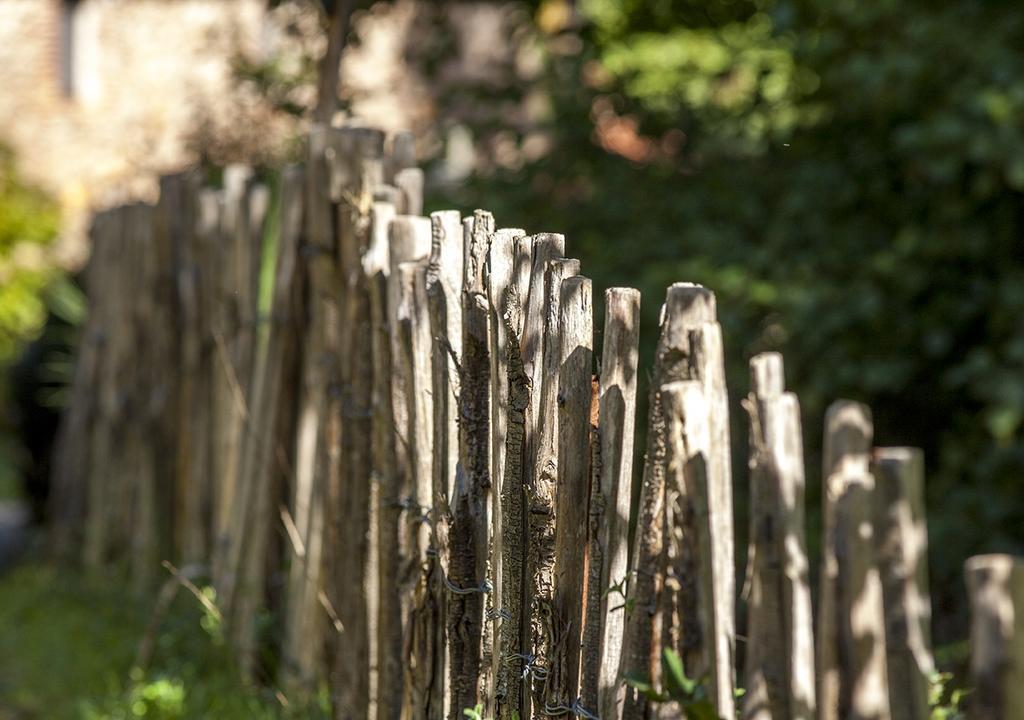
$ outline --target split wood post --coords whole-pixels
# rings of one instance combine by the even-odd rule
[[[377,658],[379,579],[377,559],[379,485],[373,480],[373,432],[374,370],[370,297],[367,269],[387,265],[387,223],[394,214],[393,206],[374,204],[374,193],[382,180],[384,133],[373,128],[344,127],[333,134],[328,157],[331,170],[331,200],[337,203],[337,269],[341,292],[338,306],[340,320],[329,327],[328,344],[333,380],[328,386],[328,411],[324,445],[329,508],[328,539],[330,548],[324,588],[344,631],[330,649],[334,662],[332,686],[335,718],[376,717],[379,677]]]
[[[455,480],[458,461],[458,424],[456,406],[459,393],[459,365],[462,355],[462,305],[460,300],[463,283],[463,230],[460,214],[456,211],[432,212],[432,246],[426,273],[426,287],[432,339],[433,464],[432,501],[433,552],[437,555],[431,574],[431,593],[443,619],[438,632],[444,660],[433,669],[438,682],[442,684],[439,703],[443,705],[442,718],[464,710],[455,706],[450,695],[451,678],[450,649],[447,630],[450,560],[449,547],[450,499]]]
[[[507,325],[516,241],[524,234],[523,230],[502,228],[494,232],[488,249],[487,272],[487,291],[489,315],[490,373],[490,431],[491,439],[490,462],[491,495],[490,510],[491,518],[489,559],[493,590],[490,598],[489,617],[491,642],[491,686],[485,690],[492,707],[488,708],[491,715],[497,714],[497,706],[505,697],[506,687],[501,684],[503,645],[503,624],[507,621],[508,611],[503,603],[504,597],[502,561],[503,543],[502,516],[502,494],[509,407],[508,336]]]
[[[495,717],[504,720],[524,717],[522,660],[528,651],[524,644],[525,578],[526,515],[524,487],[525,467],[525,437],[531,390],[524,367],[521,346],[526,301],[530,282],[532,238],[513,230],[511,243],[504,244],[501,230],[492,245],[491,266],[491,302],[503,329],[497,345],[505,346],[499,361],[499,386],[505,402],[498,407],[505,419],[500,431],[504,436],[504,446],[501,452],[500,499],[496,510],[501,536],[496,545],[500,551],[500,644],[497,654],[500,665],[496,674]],[[503,266],[508,262],[507,280]]]
[[[873,462],[873,474],[876,484],[875,523],[876,541],[886,617],[885,630],[890,709],[893,720],[926,720],[929,715],[928,697],[929,679],[935,668],[931,649],[930,630],[931,612],[928,588],[927,555],[927,531],[924,497],[924,458],[920,448],[875,448]]]
[[[750,359],[751,391],[744,404],[750,418],[750,541],[748,555],[748,588],[746,677],[743,716],[747,720],[813,720],[815,713],[814,648],[804,518],[805,479],[799,402],[795,394],[785,391],[782,355],[765,352]]]
[[[432,358],[434,344],[431,331],[427,291],[427,262],[401,264],[403,300],[403,329],[408,328],[404,357],[411,367],[410,436],[413,440],[416,504],[421,516],[420,524],[427,532],[426,558],[414,594],[405,651],[406,664],[405,701],[404,714],[414,720],[442,720],[445,716],[446,658],[444,602],[444,588],[440,578],[441,571],[436,539],[431,531],[437,516],[434,506],[434,420]]]
[[[588,631],[582,651],[582,684],[581,699],[583,706],[605,720],[615,720],[619,715],[622,700],[619,668],[624,628],[628,550],[628,532],[632,483],[638,360],[640,291],[630,288],[609,288],[605,294],[605,320],[599,382],[598,449],[600,463],[593,471],[594,493],[590,511],[591,526],[598,529],[590,544],[591,577],[597,587],[588,589],[587,621]]]
[[[254,379],[251,422],[248,426],[242,468],[245,506],[235,517],[233,552],[229,558],[227,572],[237,577],[232,600],[221,605],[229,621],[232,642],[242,675],[252,679],[256,667],[258,651],[257,617],[264,604],[269,547],[277,519],[275,480],[279,477],[280,458],[290,454],[290,439],[279,433],[280,428],[292,425],[284,416],[288,411],[286,401],[290,394],[286,384],[299,360],[293,348],[298,344],[300,329],[298,318],[303,287],[299,249],[302,229],[304,173],[301,167],[293,166],[285,169],[281,176],[279,237],[268,336],[258,356]]]
[[[1024,634],[1021,630],[1019,618],[1024,617],[1024,560],[1007,555],[992,554],[971,557],[966,561],[965,572],[971,612],[970,633],[970,670],[973,690],[969,696],[968,717],[972,720],[1018,720],[1024,707]]]
[[[532,657],[534,667],[544,669],[531,679],[544,681],[531,685],[533,718],[544,714],[552,666],[554,581],[558,444],[557,407],[558,381],[560,365],[559,318],[560,289],[563,280],[579,273],[579,261],[574,259],[550,259],[542,269],[533,266],[535,271],[543,274],[543,340],[536,363],[540,371],[532,399],[538,410],[533,440],[536,453],[532,473],[524,484],[527,506],[527,571],[528,623],[525,629],[529,634],[527,654]],[[537,245],[535,240],[535,262]]]
[[[463,341],[460,362],[458,441],[459,456],[453,493],[450,497],[451,524],[449,529],[448,612],[447,622],[451,673],[451,719],[458,720],[465,708],[474,708],[481,700],[481,679],[489,672],[490,664],[483,662],[484,597],[493,590],[487,577],[488,531],[487,505],[490,486],[489,467],[489,338],[485,267],[490,239],[494,231],[494,221],[490,213],[477,210],[467,228],[463,261],[463,283],[461,291]]]
[[[552,630],[548,690],[544,708],[551,713],[575,709],[578,700],[584,593],[587,577],[585,564],[588,528],[588,504],[590,493],[590,423],[592,390],[593,316],[591,279],[579,276],[566,277],[559,285],[558,325],[557,444],[557,485],[555,503],[555,541],[554,588],[551,611]],[[596,706],[585,709],[594,713]]]
[[[712,533],[710,549],[713,567],[712,607],[714,614],[714,640],[712,686],[716,710],[726,720],[733,718],[734,581],[730,456],[728,434],[728,405],[724,375],[721,330],[716,321],[715,294],[697,284],[677,283],[669,287],[662,313],[661,331],[656,352],[649,411],[647,448],[638,513],[638,531],[635,538],[628,603],[633,608],[626,620],[622,662],[623,674],[659,681],[664,627],[659,609],[665,577],[661,564],[667,538],[664,534],[666,430],[660,396],[660,386],[680,380],[700,381],[708,404],[710,443],[707,477]],[[647,701],[637,691],[627,688],[622,717],[631,720],[644,716]]]
[[[329,382],[327,324],[339,322],[335,295],[337,282],[334,258],[337,252],[333,229],[333,206],[328,192],[331,178],[326,156],[330,130],[327,126],[318,124],[310,130],[305,189],[305,241],[301,251],[306,263],[302,271],[308,279],[308,317],[302,344],[302,365],[297,416],[294,484],[291,489],[289,519],[295,531],[291,534],[289,572],[286,600],[285,629],[282,645],[282,680],[285,690],[305,695],[311,692],[320,674],[318,659],[324,647],[323,620],[319,609],[326,502],[326,477],[321,459]]]
[[[840,400],[830,406],[825,416],[822,567],[818,617],[819,719],[824,720],[844,718],[889,720],[883,594],[875,554],[872,519],[874,483],[869,467],[873,429],[869,408],[858,403]]]

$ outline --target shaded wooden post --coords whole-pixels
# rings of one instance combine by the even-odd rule
[[[436,704],[431,702],[431,712],[447,718],[453,712],[461,713],[464,708],[455,708],[449,690],[451,680],[447,631],[450,557],[448,536],[450,521],[449,499],[453,494],[458,458],[458,426],[456,404],[459,393],[459,361],[462,356],[462,308],[460,297],[463,281],[463,227],[458,211],[432,212],[432,244],[426,274],[426,289],[432,339],[433,466],[432,471],[432,503],[433,551],[436,557],[430,580],[430,592],[442,618],[435,643],[444,657],[435,657],[435,680],[440,686],[433,689],[431,695],[441,698]]]
[[[592,472],[591,528],[598,531],[591,536],[586,628],[582,651],[581,699],[583,706],[606,720],[615,720],[620,711],[622,685],[619,674],[625,613],[624,601],[627,575],[628,531],[631,498],[638,359],[640,292],[631,288],[609,288],[605,294],[605,320],[600,371],[598,442],[600,463]]]
[[[552,635],[551,640],[548,688],[544,707],[550,712],[574,707],[578,698],[583,614],[583,601],[587,578],[585,549],[587,545],[590,486],[590,432],[593,331],[592,286],[589,278],[575,276],[564,278],[559,287],[558,322],[557,447],[557,485],[555,501],[555,541],[554,588],[551,610]]]
[[[665,578],[661,563],[666,548],[663,521],[665,494],[666,427],[659,392],[662,385],[681,380],[700,381],[709,409],[710,454],[708,460],[708,500],[713,528],[710,551],[713,565],[712,603],[715,619],[713,690],[717,712],[728,720],[733,716],[734,582],[730,455],[728,435],[728,405],[724,377],[721,331],[717,323],[714,294],[701,286],[678,282],[668,288],[652,378],[652,390],[648,421],[648,440],[638,515],[638,531],[635,538],[629,597],[632,611],[627,619],[622,660],[622,672],[658,683],[664,631],[659,606]],[[641,718],[645,713],[646,701],[637,691],[626,689],[623,718]]]
[[[964,565],[971,612],[970,635],[972,692],[969,697],[968,717],[972,720],[1018,720],[1024,707],[1024,634],[1020,628],[1020,617],[1024,616],[1024,560],[1007,555],[992,554],[970,557]]]
[[[526,529],[524,482],[525,438],[531,387],[523,365],[521,346],[525,305],[530,281],[532,238],[511,231],[508,243],[500,231],[492,243],[491,264],[491,303],[503,330],[492,352],[502,353],[498,363],[498,392],[502,393],[504,400],[498,407],[499,417],[504,416],[504,422],[495,429],[504,435],[504,446],[500,453],[495,449],[493,459],[501,457],[500,488],[500,508],[494,512],[500,525],[500,542],[495,543],[500,551],[500,593],[501,629],[495,696],[495,716],[502,719],[524,716],[522,662],[526,652],[523,631],[524,609]]]
[[[925,720],[929,715],[928,697],[929,679],[935,668],[931,649],[930,630],[931,612],[928,585],[927,556],[927,531],[924,497],[924,462],[922,450],[915,448],[875,448],[872,468],[876,485],[875,522],[876,542],[886,618],[885,629],[890,710],[893,720]]]
[[[782,355],[765,352],[751,359],[751,391],[744,404],[750,418],[750,541],[748,555],[748,590],[746,674],[743,717],[749,720],[811,720],[815,715],[814,648],[804,518],[805,478],[799,403],[795,394],[785,391]]]
[[[281,430],[292,427],[287,400],[292,397],[288,383],[300,359],[294,349],[300,338],[300,317],[303,281],[299,247],[302,233],[304,173],[301,167],[293,166],[285,169],[281,177],[280,226],[269,333],[258,357],[254,378],[252,417],[247,430],[241,473],[244,504],[234,518],[237,524],[232,533],[235,537],[226,571],[237,578],[232,600],[222,599],[221,607],[228,621],[231,638],[242,674],[251,678],[256,668],[258,649],[257,615],[264,604],[269,551],[277,516],[276,501],[280,459],[289,455],[292,438],[281,435]]]
[[[883,594],[875,554],[872,520],[874,481],[869,471],[870,450],[873,431],[869,408],[861,404],[839,400],[830,406],[825,417],[822,568],[818,618],[819,717],[823,720],[846,718],[889,720]]]
[[[307,264],[304,271],[308,278],[308,317],[302,342],[302,364],[296,427],[295,478],[291,490],[289,519],[295,528],[291,538],[284,636],[282,643],[282,683],[289,692],[306,694],[312,690],[319,675],[318,659],[324,647],[323,620],[319,607],[327,488],[324,468],[321,462],[329,380],[327,331],[329,323],[337,322],[334,221],[332,217],[333,208],[328,191],[331,179],[326,156],[331,129],[318,123],[310,130],[305,191],[305,241],[302,251]]]
[[[388,301],[390,268],[388,246],[393,206],[375,202],[372,217],[373,228],[371,246],[362,268],[366,274],[370,301],[372,337],[371,354],[373,359],[372,440],[373,481],[377,487],[375,511],[378,531],[377,564],[379,579],[377,598],[376,657],[370,661],[377,666],[377,717],[381,720],[399,720],[401,709],[403,678],[402,658],[403,632],[402,592],[400,584],[402,565],[400,522],[403,491],[396,446],[399,435],[395,417],[393,379],[398,384],[392,357],[393,337]],[[384,252],[376,252],[380,245],[384,246]]]
[[[375,192],[383,181],[384,133],[373,128],[345,127],[333,133],[327,156],[331,170],[331,198],[337,205],[337,273],[341,294],[337,302],[338,322],[329,323],[326,361],[332,373],[328,388],[328,407],[324,449],[329,513],[327,571],[324,587],[344,631],[332,646],[334,709],[336,719],[351,717],[352,708],[373,718],[377,711],[377,619],[379,588],[377,541],[379,537],[378,508],[380,485],[374,481],[373,428],[375,382],[369,273],[387,265],[387,223],[394,214],[393,206],[375,203]]]

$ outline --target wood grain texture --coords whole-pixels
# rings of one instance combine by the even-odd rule
[[[583,602],[586,585],[586,549],[589,523],[590,469],[590,425],[593,334],[592,282],[588,277],[565,277],[559,285],[558,322],[558,378],[556,402],[557,426],[557,485],[555,501],[554,586],[551,609],[552,638],[546,706],[553,708],[571,707],[578,697],[583,616]]]

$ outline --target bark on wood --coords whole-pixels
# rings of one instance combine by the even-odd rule
[[[924,464],[922,451],[914,448],[877,448],[874,453],[873,470],[876,485],[875,528],[886,620],[885,625],[890,711],[894,720],[923,720],[929,717],[928,697],[929,677],[935,670],[930,638],[931,609],[928,588],[927,555],[927,531],[924,502]]]
[[[752,720],[812,719],[815,715],[814,650],[804,522],[804,470],[799,405],[795,394],[784,392],[783,358],[776,353],[765,353],[751,359],[751,392],[744,404],[750,416],[750,544],[748,554],[749,589],[745,695],[743,717]]]
[[[600,373],[598,438],[600,462],[595,479],[597,485],[592,495],[596,500],[591,509],[592,525],[597,524],[596,553],[591,555],[590,562],[595,565],[590,577],[597,577],[600,602],[593,609],[597,612],[596,646],[584,645],[582,703],[602,718],[613,720],[619,715],[622,700],[619,674],[625,613],[624,603],[627,577],[628,535],[632,479],[638,356],[640,292],[630,288],[611,288],[605,292],[605,321]],[[588,600],[588,613],[592,609]]]
[[[502,327],[496,351],[501,353],[498,382],[505,401],[499,407],[505,417],[504,427],[496,431],[504,434],[504,446],[501,452],[500,511],[496,510],[500,531],[500,588],[501,634],[497,677],[495,717],[503,719],[523,716],[523,678],[523,662],[526,651],[523,634],[525,567],[524,463],[526,416],[530,399],[530,383],[524,369],[520,343],[523,325],[523,311],[528,291],[532,241],[528,236],[515,236],[518,231],[511,231],[514,238],[506,250],[501,241],[501,231],[492,245],[491,284],[492,307]],[[509,266],[506,285],[503,265],[507,260]],[[500,454],[495,450],[492,464]]]
[[[482,659],[482,647],[484,596],[493,590],[487,577],[488,533],[487,503],[490,491],[489,460],[489,394],[488,311],[485,270],[489,242],[494,230],[493,217],[488,213],[476,210],[469,232],[465,233],[463,280],[461,291],[463,339],[460,359],[458,456],[454,492],[450,497],[451,522],[449,534],[448,597],[447,627],[450,651],[451,685],[451,707],[449,717],[454,720],[462,717],[462,709],[475,707],[481,698],[480,675],[490,667]]]
[[[968,717],[972,720],[1017,720],[1024,705],[1024,634],[1021,630],[1019,617],[1024,616],[1024,561],[1007,555],[982,555],[969,558],[964,566],[971,611],[970,634],[972,692],[969,698]]]
[[[590,485],[590,426],[593,330],[592,287],[590,279],[577,276],[567,278],[559,284],[558,329],[559,364],[556,404],[557,422],[557,485],[555,509],[555,540],[554,591],[551,611],[552,625],[551,656],[546,706],[550,708],[571,708],[578,699],[584,596],[586,585],[586,555]]]
[[[872,524],[872,496],[875,484],[869,470],[872,426],[869,408],[849,401],[836,401],[827,411],[825,421],[824,466],[824,535],[819,616],[819,715],[822,720],[848,718],[888,720],[889,714],[882,587],[876,562]]]

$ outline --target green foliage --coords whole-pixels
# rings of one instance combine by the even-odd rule
[[[10,360],[24,341],[35,336],[42,327],[46,314],[43,292],[56,274],[44,251],[57,234],[59,219],[58,207],[43,193],[17,177],[13,154],[8,150],[0,146],[0,364]]]
[[[929,696],[930,720],[964,720],[966,715],[961,708],[964,699],[969,692],[952,686],[953,674],[946,672],[934,672],[929,680]]]
[[[717,720],[718,716],[711,701],[707,697],[707,692],[704,684],[687,676],[684,670],[682,659],[674,650],[667,648],[663,650],[661,663],[662,669],[663,687],[657,688],[648,679],[630,676],[624,678],[627,684],[655,703],[671,703],[684,713],[686,720]]]
[[[1014,3],[955,0],[939,7],[917,1],[856,4],[808,0],[627,1],[587,0],[579,4],[585,24],[562,31],[578,36],[577,51],[550,53],[543,82],[552,103],[551,154],[448,195],[444,202],[492,209],[500,221],[532,229],[562,231],[596,286],[637,285],[643,292],[642,353],[653,348],[657,314],[667,284],[682,279],[714,288],[724,329],[729,383],[734,402],[747,393],[749,356],[778,349],[786,358],[788,384],[801,398],[808,459],[809,546],[816,552],[822,417],[829,402],[842,397],[866,401],[874,411],[878,445],[918,445],[926,451],[930,535],[938,640],[963,635],[962,560],[975,551],[1024,552],[1024,512],[1017,489],[1024,466],[1024,196],[1024,58],[1018,51],[1024,20]],[[733,403],[736,486],[744,487],[746,432],[738,402]]]
[[[89,579],[63,569],[28,564],[0,578],[0,715],[9,708],[16,717],[43,717],[55,720],[127,720],[140,717],[161,720],[190,720],[204,718],[223,720],[283,720],[287,718],[317,719],[329,717],[322,704],[312,708],[284,706],[272,688],[251,688],[240,684],[227,647],[214,639],[221,637],[219,619],[186,590],[181,589],[155,640],[153,661],[146,671],[133,667],[138,643],[145,632],[153,601],[133,596],[111,579]],[[212,592],[202,590],[209,600]]]

